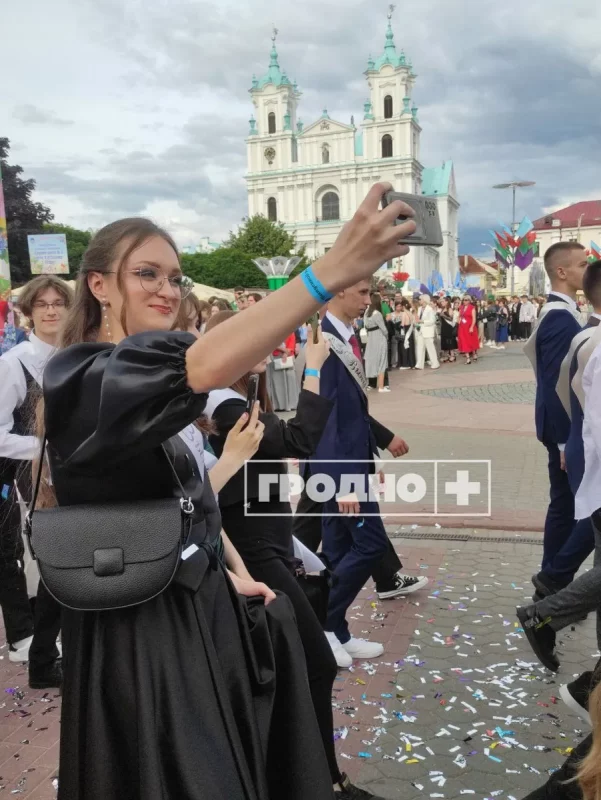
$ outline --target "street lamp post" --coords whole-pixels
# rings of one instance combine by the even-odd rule
[[[498,189],[506,189],[511,188],[513,196],[512,211],[512,223],[511,225],[512,233],[514,236],[518,226],[516,220],[516,192],[517,188],[529,187],[535,185],[535,182],[531,181],[514,181],[495,185],[491,188]],[[515,255],[511,267],[511,294],[514,295],[515,277]]]

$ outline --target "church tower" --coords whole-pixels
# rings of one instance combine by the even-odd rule
[[[255,112],[249,121],[250,127],[247,143],[248,173],[266,173],[293,168],[297,160],[297,106],[300,93],[295,82],[293,83],[279,65],[276,41],[278,30],[274,27],[273,32],[269,67],[262,77],[253,76],[250,92]],[[272,197],[266,198],[255,197],[254,210],[250,213],[261,213],[274,221],[279,219],[278,206],[282,206],[283,198]]]
[[[363,127],[363,154],[366,161],[392,159],[390,166],[398,159],[412,159],[402,170],[402,177],[397,168],[395,185],[400,191],[419,193],[421,188],[421,167],[419,150],[421,129],[417,116],[417,108],[411,99],[416,77],[411,62],[403,51],[397,52],[391,23],[394,6],[390,5],[384,51],[375,61],[370,55],[366,73],[371,98],[365,103]]]

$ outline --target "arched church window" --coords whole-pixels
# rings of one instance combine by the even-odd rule
[[[326,164],[330,163],[330,155],[329,148],[328,144],[323,143],[322,148],[322,164]]]
[[[273,222],[277,222],[277,201],[275,197],[268,197],[267,203],[268,219]]]
[[[335,192],[331,191],[325,193],[322,199],[322,220],[340,220],[339,201],[339,197]]]
[[[275,113],[271,111],[268,115],[268,133],[271,134],[276,133],[276,120]]]
[[[392,96],[388,95],[384,97],[384,118],[389,119],[393,117],[393,101]]]
[[[382,158],[391,158],[393,155],[393,145],[392,138],[389,134],[385,134],[382,138]]]

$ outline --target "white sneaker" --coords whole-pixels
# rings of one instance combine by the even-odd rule
[[[334,633],[325,631],[325,634],[331,647],[333,653],[337,664],[339,668],[348,669],[352,664],[352,658],[337,638]]]
[[[389,387],[385,387],[378,390],[379,392],[384,393],[391,392],[391,390]]]
[[[397,369],[402,370],[409,370],[412,368],[410,367],[400,367]]]
[[[342,646],[351,659],[356,658],[372,659],[380,656],[384,653],[384,648],[382,644],[352,637],[349,641],[343,644]]]
[[[26,663],[29,659],[29,650],[34,637],[32,636],[15,643],[15,645],[10,647],[9,652],[9,660],[14,663]]]

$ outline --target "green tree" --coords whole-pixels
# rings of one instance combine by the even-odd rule
[[[253,259],[260,257],[271,258],[277,256],[289,256],[295,254],[301,256],[301,262],[297,268],[297,272],[306,266],[305,247],[297,248],[296,235],[285,230],[283,223],[272,222],[262,215],[258,214],[243,219],[243,223],[236,232],[230,232],[229,238],[224,242],[225,247],[240,251]]]
[[[83,231],[67,225],[52,223],[48,223],[43,225],[43,232],[48,233],[65,234],[67,246],[69,265],[69,278],[74,279],[78,272],[82,257],[93,235],[92,231]]]
[[[7,161],[10,148],[9,138],[0,137],[0,166],[6,212],[9,260],[12,284],[17,286],[26,282],[31,276],[27,235],[42,232],[44,224],[53,221],[53,215],[48,207],[31,199],[36,186],[35,179],[22,179],[23,169],[20,165],[9,165]]]
[[[181,258],[182,268],[185,274],[196,282],[222,289],[230,289],[238,285],[246,286],[267,287],[267,280],[263,273],[244,252],[227,247],[223,247],[211,253],[183,254]]]

